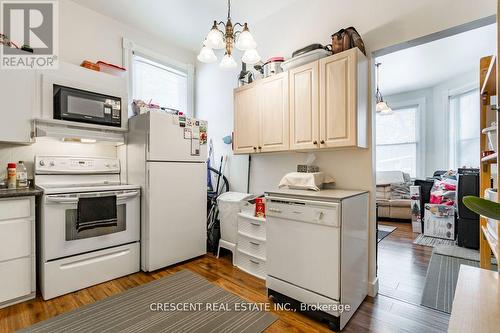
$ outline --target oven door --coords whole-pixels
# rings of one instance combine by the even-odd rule
[[[42,211],[41,227],[43,256],[45,261],[51,260],[137,241],[140,239],[140,190],[128,190],[126,191],[114,191],[48,195],[44,196],[44,201]]]

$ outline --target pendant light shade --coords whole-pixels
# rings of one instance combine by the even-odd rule
[[[223,33],[214,26],[209,32],[207,36],[204,45],[212,49],[223,49],[225,46]]]
[[[207,63],[212,63],[218,60],[217,59],[217,58],[213,50],[213,49],[210,48],[206,46],[204,46],[201,50],[197,58],[200,62]]]
[[[251,65],[255,64],[261,60],[261,58],[256,49],[249,49],[245,51],[242,57],[242,61],[247,64]]]
[[[379,76],[380,78],[379,69],[381,63],[376,63],[377,75],[376,79],[377,83],[376,93],[375,95],[377,104],[376,105],[376,113],[378,113],[381,115],[389,115],[393,113],[393,111],[389,106],[384,100],[379,88]]]
[[[244,51],[252,49],[254,49],[257,47],[257,43],[255,41],[253,37],[248,29],[247,24],[245,24],[243,31],[240,33],[236,41],[235,47],[240,50]]]
[[[226,53],[221,61],[219,65],[220,67],[221,68],[227,70],[233,69],[237,67],[237,63],[236,62],[232,56]]]

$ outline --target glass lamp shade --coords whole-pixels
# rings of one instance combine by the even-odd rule
[[[215,28],[212,28],[208,34],[204,43],[204,45],[212,49],[221,49],[225,47],[224,37],[223,33],[219,30]]]
[[[212,63],[218,60],[217,59],[217,58],[213,50],[213,49],[210,48],[206,46],[204,46],[201,50],[197,58],[200,62],[207,63]]]
[[[244,29],[239,35],[236,41],[235,46],[237,49],[244,51],[252,49],[254,49],[258,46],[248,29]]]
[[[251,64],[249,65],[255,64],[261,60],[261,58],[256,49],[250,49],[245,51],[242,57],[242,61],[247,64]]]
[[[233,55],[225,54],[222,60],[219,65],[220,67],[220,68],[229,70],[237,67],[237,63],[232,56]]]
[[[393,113],[392,109],[388,106],[386,102],[382,101],[380,102],[378,102],[376,106],[376,112],[381,114],[382,115],[389,115]]]

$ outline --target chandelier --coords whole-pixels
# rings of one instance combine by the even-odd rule
[[[197,58],[200,62],[207,63],[212,63],[218,60],[213,50],[225,49],[225,53],[219,65],[223,69],[232,69],[238,66],[232,55],[233,51],[233,46],[244,52],[242,57],[242,61],[247,64],[254,64],[260,61],[261,58],[256,49],[257,45],[248,28],[247,22],[243,24],[239,23],[233,24],[231,20],[231,2],[228,0],[228,5],[227,22],[217,22],[215,19],[211,29],[206,37],[201,50]],[[239,27],[243,29],[239,31],[234,30]],[[224,31],[220,30],[219,26],[223,27]]]

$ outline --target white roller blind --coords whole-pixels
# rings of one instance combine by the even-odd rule
[[[187,73],[151,60],[136,54],[133,54],[133,98],[138,99],[165,107],[177,110],[182,112],[188,115],[188,77]]]

